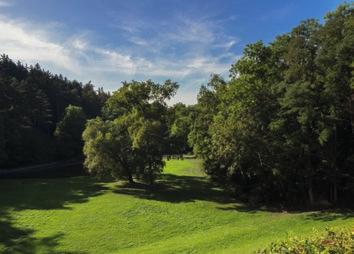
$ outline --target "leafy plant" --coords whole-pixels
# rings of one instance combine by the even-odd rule
[[[315,233],[314,237],[310,238],[305,238],[293,237],[281,242],[275,242],[265,249],[255,252],[258,254],[310,254],[346,254],[353,253],[354,249],[354,231],[346,230],[337,231],[333,230],[327,229],[326,234],[322,235]]]

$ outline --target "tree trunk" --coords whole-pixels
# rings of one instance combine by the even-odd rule
[[[312,166],[311,157],[309,154],[307,157],[307,161],[308,179],[308,193],[309,203],[310,207],[312,207],[314,203],[313,186],[313,170]]]
[[[310,177],[309,182],[308,189],[309,203],[311,207],[312,207],[314,203],[313,188],[312,177]]]
[[[149,163],[149,182],[150,186],[152,186],[154,182],[153,177],[152,166],[150,161]]]
[[[152,174],[151,174],[149,182],[150,182],[150,186],[153,186],[154,184],[154,178]]]
[[[333,183],[333,190],[332,195],[333,193],[332,200],[333,204],[336,204],[337,202],[337,177],[338,173],[337,156],[337,127],[335,124],[334,129],[335,129],[335,133],[334,139],[335,137],[334,144],[334,156],[333,161],[334,161],[333,165],[334,170]]]
[[[122,158],[118,156],[118,158],[117,158],[119,162],[123,168],[125,172],[128,179],[129,183],[134,183],[134,178],[133,180],[132,172],[130,170],[128,163],[126,163],[126,161]]]
[[[338,199],[338,191],[337,184],[338,183],[334,182],[333,187],[333,203],[336,204]]]
[[[128,173],[128,180],[130,184],[133,184],[134,182],[134,180],[131,173],[129,171]]]

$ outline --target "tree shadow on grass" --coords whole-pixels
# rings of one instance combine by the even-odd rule
[[[308,215],[307,215],[306,219],[311,220],[329,222],[327,221],[340,220],[346,220],[352,218],[354,218],[354,211],[352,210],[323,210],[325,211],[320,211],[311,213]]]
[[[8,208],[17,211],[28,209],[46,210],[53,209],[70,209],[69,205],[73,203],[82,203],[87,202],[89,198],[100,195],[108,189],[102,182],[97,182],[97,180],[89,177],[73,177],[75,178],[51,179],[33,179],[11,180],[0,180],[0,210]]]
[[[59,244],[60,240],[64,237],[64,233],[60,232],[52,236],[43,238],[35,238],[35,230],[17,226],[12,215],[13,212],[29,209],[38,210],[63,209],[71,209],[70,204],[77,203],[82,203],[86,202],[92,197],[103,194],[108,188],[104,186],[104,183],[97,183],[97,180],[87,177],[74,177],[76,178],[54,179],[32,179],[0,180],[0,253],[16,253],[33,254],[38,252],[59,254],[60,253],[84,253],[82,252],[62,252],[54,250]]]
[[[234,200],[222,189],[210,182],[205,177],[189,176],[179,176],[171,174],[165,174],[152,186],[140,183],[132,183],[134,184],[125,183],[117,187],[114,191],[115,193],[129,195],[139,198],[173,203],[192,202],[199,200],[208,201],[225,204],[234,202]]]
[[[218,209],[226,211],[234,211],[251,213],[255,213],[261,211],[266,212],[281,213],[288,212],[290,211],[285,211],[283,208],[274,206],[258,205],[251,205],[246,203],[240,202],[232,204],[229,206],[219,207]]]
[[[354,210],[346,210],[342,209],[332,210],[318,210],[314,211],[307,208],[309,207],[292,207],[280,205],[251,205],[237,200],[229,193],[204,177],[190,176],[179,176],[171,174],[164,174],[160,180],[153,186],[140,183],[131,184],[127,183],[120,185],[114,190],[115,193],[129,195],[139,198],[174,203],[189,202],[193,202],[198,200],[214,202],[222,205],[218,209],[225,211],[233,211],[249,213],[265,212],[269,212],[280,215],[285,214],[296,214],[303,213],[306,220],[314,220],[331,221],[340,219],[344,220],[349,219],[354,217]]]
[[[82,254],[85,252],[59,251],[55,250],[59,245],[59,241],[63,238],[64,234],[62,233],[58,233],[50,237],[38,238],[33,237],[35,231],[31,229],[25,229],[16,227],[13,222],[10,216],[5,214],[1,211],[0,228],[0,253],[5,254],[34,254],[39,252],[43,253],[62,254],[66,253],[71,254]]]
[[[274,206],[264,206],[266,205],[258,206],[251,206],[244,203],[237,203],[229,206],[223,207],[219,207],[219,209],[227,211],[232,211],[232,210],[240,212],[254,213],[262,211],[265,212],[271,212],[277,214],[299,214],[301,213],[305,215],[305,220],[318,221],[322,221],[327,222],[337,220],[344,220],[354,218],[354,210],[346,209],[342,209],[328,210],[330,209],[322,210],[313,210],[306,208],[307,209],[302,209],[298,207],[294,208]]]

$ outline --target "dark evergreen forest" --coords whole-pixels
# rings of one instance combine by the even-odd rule
[[[61,75],[56,75],[42,69],[39,64],[32,66],[26,66],[19,62],[15,63],[6,55],[1,55],[0,60],[0,168],[8,168],[80,157],[82,153],[80,148],[81,138],[80,127],[74,124],[82,125],[81,133],[83,129],[86,119],[95,117],[100,114],[102,106],[109,96],[102,88],[95,89],[92,83],[83,84],[77,81],[71,81]],[[75,117],[80,123],[64,123],[70,118],[70,114],[75,114],[75,108],[81,115],[81,119]],[[74,135],[73,140],[68,136]],[[78,134],[73,133],[78,130]]]

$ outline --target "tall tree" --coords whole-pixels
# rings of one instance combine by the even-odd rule
[[[57,142],[57,146],[59,151],[59,156],[62,158],[70,158],[77,157],[81,155],[83,146],[82,135],[85,125],[87,118],[85,113],[84,113],[82,108],[77,106],[70,105],[65,109],[65,113],[62,120],[58,123],[54,134],[56,138]]]
[[[84,148],[85,160],[85,164],[90,172],[100,175],[108,174],[118,179],[125,179],[131,182],[136,178],[152,184],[162,170],[163,164],[163,154],[167,147],[168,136],[167,105],[165,101],[175,94],[178,85],[168,80],[162,85],[153,82],[149,80],[142,82],[133,81],[131,82],[124,82],[122,87],[115,92],[107,101],[103,109],[103,114],[104,120],[99,118],[89,121],[87,126],[83,134],[83,138],[85,142]]]
[[[202,87],[196,107],[198,111],[197,116],[193,118],[192,130],[189,136],[195,152],[203,159],[206,172],[213,178],[233,188],[238,195],[248,200],[257,201],[299,203],[305,200],[311,205],[320,200],[328,200],[334,204],[339,200],[344,200],[350,196],[353,183],[353,132],[351,124],[352,100],[353,88],[351,88],[353,68],[354,25],[353,4],[343,4],[335,11],[328,14],[323,25],[312,19],[302,22],[289,33],[280,36],[268,45],[258,42],[247,46],[242,57],[231,67],[230,74],[231,80],[221,86]]]
[[[182,103],[178,103],[168,109],[169,113],[169,131],[170,135],[169,142],[170,143],[169,152],[171,154],[175,154],[182,155],[188,153],[192,151],[192,149],[188,141],[188,136],[191,130],[193,114],[195,110],[193,106],[187,106]]]

